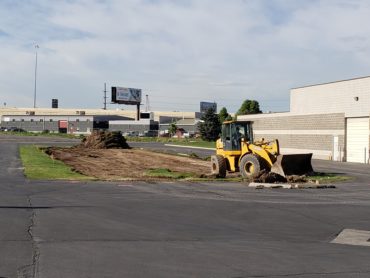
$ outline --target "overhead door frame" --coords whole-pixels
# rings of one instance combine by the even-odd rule
[[[369,163],[369,134],[370,124],[369,117],[359,117],[355,118],[346,118],[346,161],[350,162]]]

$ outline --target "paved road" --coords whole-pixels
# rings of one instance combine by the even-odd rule
[[[91,182],[87,183],[77,183],[53,181],[27,181],[23,176],[18,154],[18,143],[0,136],[0,242],[0,277],[193,277],[370,277],[370,247],[330,243],[343,229],[370,230],[370,179],[365,179],[360,166],[360,178],[353,182],[339,185],[336,189],[308,190],[257,190],[249,188],[242,184],[204,183],[195,184],[183,183],[134,183],[130,182],[110,183]],[[321,167],[331,168],[331,163]]]
[[[205,158],[210,156],[214,154],[214,151],[206,149],[190,148],[185,148],[180,146],[178,147],[175,146],[170,144],[166,144],[158,142],[128,142],[128,143],[131,147],[138,148],[151,149],[149,150],[159,151],[167,153],[178,154],[183,154],[188,155],[195,154],[201,158]]]

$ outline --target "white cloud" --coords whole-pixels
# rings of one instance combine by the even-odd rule
[[[50,106],[50,98],[59,98],[62,107],[102,107],[102,92],[104,81],[110,86],[118,85],[142,88],[145,94],[149,94],[151,105],[154,109],[169,110],[197,110],[201,100],[217,101],[219,107],[226,106],[230,112],[236,111],[244,99],[258,99],[263,110],[288,110],[289,89],[293,87],[360,76],[369,75],[369,52],[370,6],[366,0],[327,0],[305,1],[283,0],[239,0],[227,1],[217,0],[167,1],[163,0],[57,1],[21,1],[16,4],[12,1],[0,2],[0,60],[0,103],[5,101],[12,106],[29,106],[33,105],[34,43],[39,43],[38,106]]]

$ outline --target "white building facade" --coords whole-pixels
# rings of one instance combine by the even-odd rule
[[[370,145],[370,123],[369,119],[370,113],[370,77],[352,79],[291,89],[290,95],[290,112],[239,116],[237,120],[248,120],[253,121],[254,138],[279,139],[282,153],[312,152],[314,158],[363,163],[369,163]]]

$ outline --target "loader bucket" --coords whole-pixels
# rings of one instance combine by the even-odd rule
[[[302,175],[307,174],[314,171],[311,164],[312,152],[307,154],[299,154],[281,155],[277,155],[277,159],[271,168],[271,172],[273,172],[285,177],[291,175]]]

